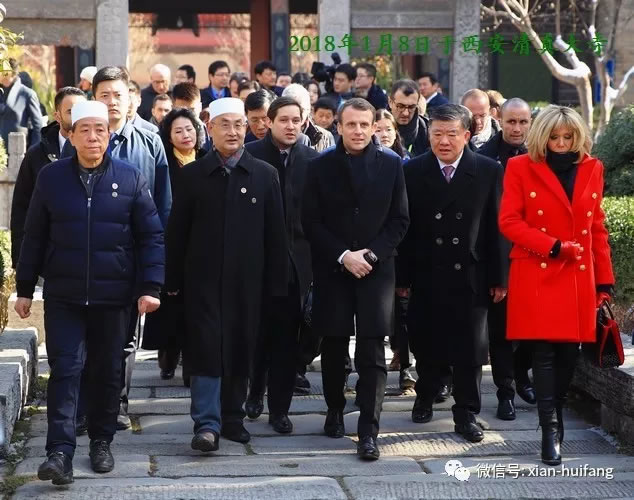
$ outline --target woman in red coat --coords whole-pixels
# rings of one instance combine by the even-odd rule
[[[580,342],[594,342],[596,338],[596,306],[604,299],[610,299],[614,282],[608,239],[601,202],[603,190],[603,166],[600,161],[589,156],[592,144],[589,131],[580,116],[570,108],[550,105],[538,114],[527,137],[528,154],[509,159],[504,178],[504,189],[499,218],[500,231],[513,243],[508,292],[508,315],[507,336],[508,340],[532,340],[534,350],[533,371],[542,436],[542,462],[554,466],[561,462],[560,444],[563,439],[563,423],[562,408],[573,373]]]

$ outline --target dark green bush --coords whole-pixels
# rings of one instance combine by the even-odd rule
[[[634,196],[634,105],[631,105],[612,117],[606,128],[597,141],[593,149],[593,156],[598,157],[603,163],[605,167],[605,194],[612,196]]]
[[[613,266],[616,277],[616,301],[629,305],[634,303],[634,196],[625,196],[623,197],[606,197],[603,201],[603,208],[606,214],[606,226],[609,232]]]

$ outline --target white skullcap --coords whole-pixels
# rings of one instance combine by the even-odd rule
[[[73,106],[71,110],[72,126],[78,121],[85,118],[96,118],[101,119],[108,123],[108,110],[106,105],[99,101],[78,101]]]
[[[211,120],[220,115],[228,113],[233,113],[245,116],[245,110],[243,101],[239,98],[228,97],[222,98],[212,101],[208,108],[210,115],[209,119]]]
[[[80,79],[84,79],[92,83],[94,77],[97,72],[97,67],[93,66],[87,66],[81,71],[80,75]]]

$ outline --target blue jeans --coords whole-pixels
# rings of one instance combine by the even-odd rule
[[[194,433],[205,431],[213,431],[220,434],[222,420],[221,417],[221,377],[197,376],[192,375],[190,380],[191,398],[191,416],[194,421]]]

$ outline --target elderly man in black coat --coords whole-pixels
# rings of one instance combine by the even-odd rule
[[[444,367],[453,366],[454,404],[452,408],[456,431],[472,442],[483,440],[483,434],[475,419],[480,410],[481,365],[487,363],[487,309],[490,301],[499,302],[506,296],[506,258],[497,220],[502,187],[502,168],[494,161],[471,152],[467,146],[470,137],[469,120],[459,105],[448,104],[432,109],[430,120],[431,151],[408,162],[404,168],[411,220],[411,226],[399,250],[398,269],[398,282],[400,290],[411,294],[408,316],[409,338],[417,363],[416,399],[412,413],[412,421],[420,423],[429,422],[433,416],[432,405],[440,387]]]
[[[166,292],[173,295],[183,295],[186,319],[184,356],[190,369],[191,409],[195,435],[191,444],[193,449],[205,452],[218,450],[220,434],[228,439],[245,443],[251,439],[243,424],[248,378],[260,325],[262,303],[288,294],[288,259],[283,208],[278,175],[274,167],[254,157],[243,148],[246,131],[246,119],[242,101],[235,98],[219,98],[210,104],[210,133],[215,147],[212,151],[184,168],[168,222],[167,241]]]
[[[374,460],[380,458],[376,441],[387,375],[383,339],[393,331],[394,288],[395,284],[394,259],[396,248],[405,234],[409,223],[406,194],[400,158],[378,150],[371,139],[376,128],[374,107],[362,98],[351,98],[339,109],[338,128],[341,139],[335,149],[324,153],[309,164],[303,205],[302,224],[311,246],[314,282],[313,297],[313,327],[322,337],[322,376],[328,412],[324,428],[326,435],[336,438],[344,436],[343,412],[346,402],[343,391],[346,377],[345,367],[350,335],[356,334],[355,366],[359,376],[357,399],[360,405],[358,454],[362,459]]]
[[[312,278],[310,247],[303,230],[300,218],[308,161],[320,155],[316,151],[297,142],[304,122],[302,107],[295,99],[287,96],[274,100],[267,111],[271,129],[263,139],[247,144],[246,148],[253,156],[266,162],[275,167],[279,176],[286,223],[286,230],[289,249],[289,269],[288,294],[272,303],[263,317],[263,325],[261,335],[261,346],[258,350],[249,396],[245,407],[248,418],[257,418],[263,410],[263,397],[268,370],[268,396],[269,422],[277,433],[291,433],[293,427],[288,415],[294,389],[298,347],[297,343],[303,299],[308,291]]]
[[[140,285],[140,297],[135,305],[140,315],[159,308],[159,291],[164,279],[163,228],[147,182],[142,173],[132,166],[106,154],[109,137],[107,108],[102,102],[80,101],[72,107],[72,130],[69,138],[75,147],[77,155],[51,163],[40,172],[27,215],[26,228],[17,269],[17,300],[14,308],[21,318],[29,317],[34,289],[39,276],[45,277],[44,292],[46,344],[51,371],[47,397],[48,407],[47,460],[39,467],[38,478],[60,485],[73,482],[72,459],[76,448],[75,423],[82,370],[86,361],[89,367],[88,406],[91,468],[97,473],[109,472],[115,467],[110,445],[116,430],[122,354],[133,295]]]

